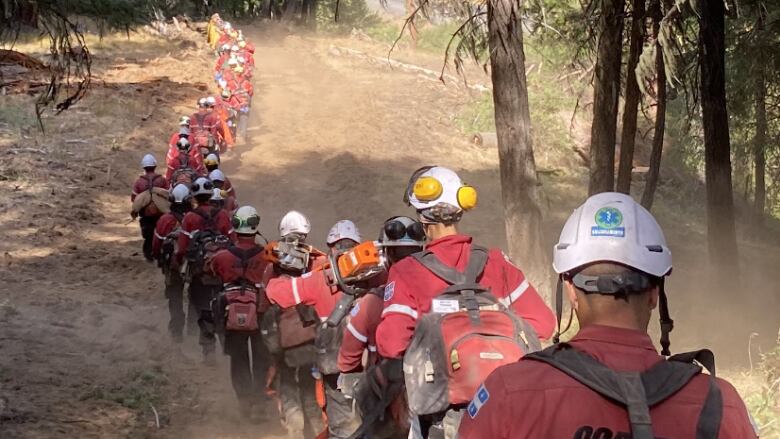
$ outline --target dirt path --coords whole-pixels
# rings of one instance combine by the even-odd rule
[[[8,131],[0,122],[0,227],[4,234],[0,245],[0,438],[83,438],[246,439],[279,437],[280,427],[269,402],[262,425],[243,423],[238,414],[224,357],[213,370],[201,366],[195,337],[178,346],[170,342],[166,334],[167,312],[159,271],[141,259],[137,224],[127,224],[127,194],[140,157],[151,148],[161,160],[164,144],[180,114],[191,112],[195,99],[212,89],[209,74],[213,60],[203,47],[186,49],[165,43],[150,46],[120,45],[127,58],[100,60],[101,84],[85,103],[56,119],[56,136],[43,137],[30,130]],[[496,151],[468,144],[453,121],[470,98],[465,89],[333,52],[331,39],[295,36],[258,28],[245,30],[256,44],[255,96],[250,127],[251,140],[225,157],[225,169],[237,188],[240,203],[257,206],[262,218],[261,231],[271,239],[277,235],[277,223],[286,210],[297,209],[309,215],[313,223],[312,242],[322,246],[328,227],[343,217],[355,220],[366,238],[374,238],[383,219],[411,211],[400,201],[409,174],[419,166],[433,163],[458,168],[466,181],[479,187],[480,207],[463,219],[463,230],[488,245],[504,246]],[[573,178],[565,185],[556,180],[557,206],[548,227],[558,229],[561,216],[585,186]],[[675,336],[696,333],[696,329],[681,327]],[[368,43],[354,42],[362,50],[372,50]],[[373,47],[374,55],[384,55],[382,47]],[[156,428],[155,410],[162,428]]]

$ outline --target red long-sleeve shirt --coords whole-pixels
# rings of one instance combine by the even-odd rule
[[[199,111],[194,113],[190,117],[190,134],[189,139],[193,149],[197,149],[208,146],[208,139],[210,135],[216,144],[220,143],[222,138],[221,127],[219,117],[214,111]]]
[[[170,146],[166,157],[167,170],[166,171],[166,179],[170,180],[177,169],[186,165],[194,170],[200,175],[206,175],[207,172],[202,155],[199,148],[192,146],[185,157],[175,144]]]
[[[317,270],[298,277],[278,277],[270,280],[266,287],[266,293],[269,301],[278,305],[283,308],[290,308],[302,303],[313,307],[322,321],[326,320],[333,310],[342,293],[338,289],[329,285],[324,270]]]
[[[163,215],[157,222],[153,239],[153,245],[152,252],[155,257],[159,257],[162,248],[162,244],[166,237],[168,235],[180,227],[182,218],[178,218],[175,213],[169,212]]]
[[[376,361],[376,329],[379,324],[384,306],[382,295],[372,292],[365,295],[356,302],[347,318],[347,323],[344,332],[338,359],[338,367],[341,372],[346,373],[359,372],[363,369],[362,360],[364,351],[369,350],[369,365]]]
[[[439,296],[448,285],[413,258],[405,258],[391,267],[384,295],[385,305],[382,315],[382,320],[377,329],[377,346],[379,354],[384,358],[398,358],[403,355],[413,335],[419,316],[430,312],[433,299]],[[490,290],[492,294],[531,325],[541,339],[547,339],[552,335],[556,321],[552,312],[525,277],[522,271],[511,263],[500,250],[489,250],[488,260],[479,283]],[[426,250],[430,251],[445,264],[461,271],[465,270],[470,255],[472,238],[464,235],[451,235],[432,241],[427,245]]]
[[[137,196],[145,191],[149,190],[153,187],[157,187],[165,189],[169,189],[168,180],[164,177],[152,171],[153,172],[147,172],[143,175],[139,176],[137,180],[135,181],[131,195],[131,202],[134,201]]]
[[[262,251],[248,260],[245,273],[240,258],[235,255],[228,250],[224,249],[217,252],[210,260],[208,266],[208,270],[213,274],[219,278],[226,284],[237,282],[243,278],[257,286],[263,286],[263,278],[267,263],[265,259]],[[249,250],[258,246],[254,240],[254,236],[249,237],[239,236],[235,244],[239,248],[243,250]]]
[[[464,414],[459,433],[461,439],[569,438],[631,438],[627,409],[608,400],[552,366],[533,360],[522,359],[517,362],[498,368],[486,379],[475,414]],[[570,343],[573,348],[590,355],[611,369],[622,372],[643,372],[664,359],[656,351],[646,332],[595,325],[582,328]],[[702,374],[696,377],[686,386],[666,400],[650,408],[654,436],[660,438],[692,439],[696,437],[697,422],[709,388],[709,375]],[[748,439],[757,437],[744,403],[732,385],[720,378],[718,382],[723,398],[723,414],[718,439]]]

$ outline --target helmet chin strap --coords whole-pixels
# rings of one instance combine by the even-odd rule
[[[571,327],[573,321],[574,311],[573,307],[570,308],[570,313],[567,325],[561,332],[563,305],[563,277],[561,274],[558,278],[556,289],[555,303],[557,326],[557,330],[553,337],[553,343],[558,344],[560,341],[560,336],[568,331]]]
[[[674,322],[669,313],[668,302],[665,290],[665,278],[661,278],[659,286],[659,307],[661,336],[660,340],[661,348],[661,355],[666,356],[671,355],[670,350],[670,339],[669,335],[672,331],[674,327]]]

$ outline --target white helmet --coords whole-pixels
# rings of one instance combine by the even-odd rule
[[[226,43],[222,45],[221,48],[224,51],[229,51],[231,47],[231,45],[227,43]]]
[[[232,218],[232,225],[235,232],[239,234],[249,234],[253,235],[256,234],[260,221],[260,217],[256,209],[250,206],[241,206],[235,213]]]
[[[438,166],[427,166],[417,170],[410,178],[404,198],[404,201],[416,209],[424,219],[431,221],[458,221],[463,211],[473,209],[477,203],[477,194],[475,189],[471,186],[464,184],[458,175],[450,169]]]
[[[204,164],[208,166],[209,165],[214,164],[219,165],[220,161],[218,156],[213,153],[211,153],[206,156],[204,160]]]
[[[219,181],[223,182],[225,181],[225,177],[224,173],[220,170],[216,169],[210,172],[208,177],[212,182],[215,181]]]
[[[214,187],[212,196],[210,200],[213,201],[222,201],[225,199],[223,198],[221,189]]]
[[[559,274],[568,272],[591,263],[603,261],[622,264],[653,276],[660,277],[668,275],[672,268],[672,257],[659,224],[649,212],[629,196],[619,193],[607,192],[592,196],[571,215],[563,227],[558,243],[554,248],[553,268]]]
[[[228,59],[228,65],[230,66],[234,66],[238,64],[238,62],[237,58],[233,57],[232,57]]]
[[[204,177],[198,177],[192,185],[191,190],[193,195],[197,196],[200,195],[207,195],[212,196],[214,188],[213,184],[208,178]]]
[[[186,151],[190,149],[190,144],[189,140],[185,137],[180,137],[177,142],[177,148]]]
[[[181,116],[180,120],[179,121],[179,126],[184,126],[189,127],[190,123],[190,117],[188,116]]]
[[[143,168],[152,167],[156,167],[158,164],[156,158],[151,154],[147,154],[142,158],[141,163],[141,167]]]
[[[223,79],[220,79],[218,82],[219,87],[223,89],[225,89],[227,86],[227,81]]]
[[[341,220],[332,226],[327,236],[326,244],[331,245],[342,239],[349,239],[357,243],[361,242],[361,237],[357,226],[351,220]]]
[[[185,184],[180,183],[173,188],[170,193],[170,201],[174,203],[183,203],[190,195],[190,188]]]
[[[209,106],[215,106],[216,104],[216,99],[212,96],[210,96],[206,98],[206,104]]]
[[[285,214],[281,220],[279,226],[279,232],[280,236],[284,237],[292,233],[296,233],[306,235],[308,235],[311,230],[311,225],[309,219],[301,213],[293,210]]]
[[[239,63],[242,64],[246,62],[246,59],[242,56],[240,56],[236,58]]]
[[[224,22],[224,28],[227,29],[231,29],[232,27],[231,23],[227,22]]]
[[[206,104],[206,98],[204,97],[205,98],[200,98],[198,101],[198,107],[204,107]]]
[[[235,45],[232,45],[230,50],[232,51],[230,52],[238,52],[240,48],[239,49],[238,45],[233,44]]]

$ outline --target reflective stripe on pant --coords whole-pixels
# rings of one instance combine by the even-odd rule
[[[326,395],[327,399],[326,411],[328,419],[328,430],[330,439],[347,439],[352,433],[356,431],[360,424],[359,419],[353,405],[354,400],[345,396],[337,387],[338,374],[326,375],[324,378]]]

